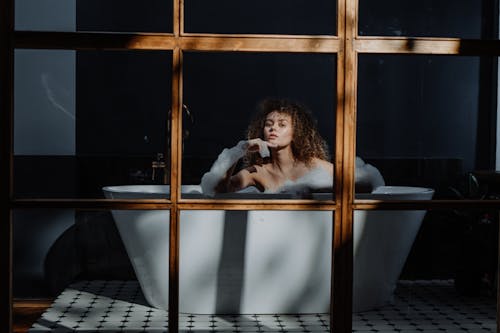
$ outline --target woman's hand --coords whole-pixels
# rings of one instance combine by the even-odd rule
[[[269,157],[270,153],[269,148],[276,148],[277,146],[276,144],[265,141],[259,138],[254,138],[256,139],[251,139],[247,141],[247,150],[250,152],[259,152],[262,158]]]

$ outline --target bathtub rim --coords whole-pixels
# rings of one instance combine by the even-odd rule
[[[370,193],[355,193],[355,199],[360,200],[379,200],[384,198],[403,199],[403,200],[409,196],[415,196],[420,197],[415,200],[422,200],[431,199],[435,191],[434,189],[425,187],[409,186],[396,185],[392,186],[380,186]],[[181,185],[181,192],[184,198],[196,198],[243,199],[273,199],[277,198],[286,199],[290,198],[297,199],[297,194],[291,193],[225,193],[217,194],[213,197],[208,197],[202,194],[200,185]],[[114,185],[101,187],[103,192],[112,194],[117,193],[127,194],[142,193],[146,195],[160,195],[164,197],[170,195],[170,185],[144,184],[139,184],[135,185]],[[314,192],[309,194],[305,199],[317,199],[319,200],[332,199],[333,192]]]

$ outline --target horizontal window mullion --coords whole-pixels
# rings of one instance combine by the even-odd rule
[[[352,210],[409,210],[413,209],[426,210],[437,210],[460,209],[468,210],[477,209],[485,209],[487,208],[500,209],[500,200],[396,200],[381,201],[377,200],[355,200],[352,206]]]
[[[91,210],[121,209],[126,210],[132,210],[141,209],[145,210],[166,209],[171,209],[175,206],[182,210],[337,210],[337,204],[332,201],[296,200],[181,200],[181,202],[174,203],[165,199],[139,199],[133,200],[129,199],[125,200],[93,199],[18,199],[11,202],[11,209],[18,209],[41,208],[59,208]]]
[[[187,35],[179,38],[179,45],[181,49],[192,51],[218,51],[255,52],[261,51],[265,52],[296,52],[319,53],[337,53],[341,48],[341,40],[337,37],[313,36],[259,35],[213,35],[207,34],[205,35]]]
[[[16,199],[11,201],[10,208],[13,209],[46,208],[52,209],[56,208],[61,209],[101,210],[115,209],[124,210],[166,210],[171,209],[173,205],[169,200],[163,199],[137,199],[133,200],[129,199],[118,200],[100,199]]]
[[[156,34],[134,33],[100,33],[78,32],[45,32],[23,31],[17,31],[13,33],[13,44],[15,48],[55,49],[72,49],[105,50],[172,50],[176,45],[176,38],[171,34]]]
[[[172,50],[176,47],[186,50],[195,51],[213,51],[266,52],[299,52],[322,53],[337,53],[340,49],[341,42],[338,37],[320,36],[253,35],[217,35],[213,34],[197,35],[190,35],[177,37],[171,34],[120,33],[59,32],[17,31],[13,33],[14,47],[19,48],[54,49],[65,49],[130,50]]]
[[[477,40],[453,38],[434,38],[412,37],[364,37],[357,37],[354,42],[354,47],[357,53],[379,53],[402,54],[445,54],[454,55],[495,55],[500,56],[500,40]]]
[[[301,201],[297,200],[204,200],[184,200],[176,205],[182,210],[326,210],[331,211],[337,209],[337,205],[332,201],[328,201],[322,202],[305,200]]]

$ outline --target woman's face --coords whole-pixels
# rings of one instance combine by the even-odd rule
[[[287,114],[276,112],[278,111],[271,111],[266,117],[264,125],[264,140],[276,144],[280,148],[286,147],[291,144],[293,137],[293,128],[291,116]]]

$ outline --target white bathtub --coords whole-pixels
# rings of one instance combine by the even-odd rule
[[[330,301],[331,247],[332,237],[332,212],[318,211],[181,211],[180,218],[180,311],[190,313],[321,313],[328,312]],[[378,307],[391,302],[397,281],[422,221],[425,211],[356,211],[354,218],[354,256],[353,311],[362,311]],[[115,221],[145,296],[152,306],[163,309],[168,308],[169,213],[165,211],[112,211]],[[107,186],[103,190],[107,198],[151,198],[165,197],[169,187],[160,185]],[[425,188],[383,186],[372,194],[365,194],[362,198],[423,200],[432,198],[434,190]],[[182,193],[196,197],[199,186],[182,186]],[[245,194],[231,194],[238,196],[245,198]],[[246,195],[255,199],[255,193]]]

